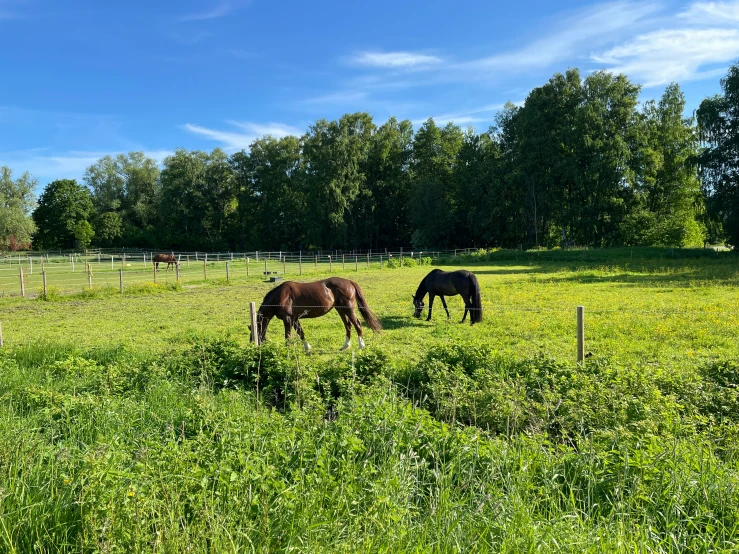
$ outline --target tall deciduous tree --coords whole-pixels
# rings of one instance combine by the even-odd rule
[[[308,219],[308,239],[313,246],[336,247],[350,247],[351,229],[357,215],[354,211],[356,198],[366,190],[367,157],[375,127],[368,113],[345,114],[337,121],[320,120],[310,128],[304,139],[304,152],[306,167],[306,183]]]
[[[739,245],[739,62],[730,67],[727,75],[721,80],[722,94],[704,99],[697,111],[697,119],[701,139],[705,146],[700,155],[700,171],[705,191],[708,197],[708,207],[713,218],[721,222],[731,244],[735,246]]]
[[[140,243],[146,240],[145,231],[152,228],[157,219],[160,190],[159,179],[159,169],[156,161],[148,157],[143,152],[131,152],[125,155],[105,156],[87,169],[83,179],[92,192],[97,217],[95,223],[99,236],[104,236],[109,243],[123,236]],[[116,234],[115,230],[110,224],[115,219],[121,220],[120,233]],[[117,219],[110,215],[103,217],[104,214],[117,214]]]
[[[23,174],[18,178],[13,179],[11,168],[3,166],[0,170],[0,250],[14,249],[22,246],[27,247],[31,242],[32,236],[36,228],[31,215],[33,209],[35,205],[35,199],[33,191],[37,183],[27,172]]]
[[[456,189],[454,175],[457,157],[463,141],[463,132],[459,127],[451,123],[442,128],[437,126],[431,118],[422,125],[415,136],[413,146],[413,158],[411,167],[413,183],[411,214],[415,227],[412,239],[415,248],[439,246],[443,247],[452,245],[455,241],[455,222],[453,218],[456,205]]]
[[[33,213],[33,218],[37,227],[35,242],[36,246],[44,249],[86,247],[94,234],[89,221],[93,214],[93,205],[91,195],[88,189],[80,185],[74,180],[56,180],[48,184],[39,198],[38,205]]]

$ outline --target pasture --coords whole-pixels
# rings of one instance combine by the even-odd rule
[[[248,344],[248,302],[258,302],[273,285],[254,274],[166,283],[103,287],[43,299],[0,298],[0,314],[5,342],[0,357],[0,546],[6,552],[226,552],[449,552],[453,551],[730,552],[739,547],[739,460],[737,456],[739,311],[739,265],[730,252],[627,250],[565,252],[498,252],[442,261],[441,269],[469,268],[476,273],[482,290],[484,321],[472,327],[459,324],[463,310],[460,297],[449,297],[450,321],[437,300],[432,322],[412,318],[411,294],[430,267],[334,269],[332,274],[357,280],[384,329],[380,335],[365,331],[367,349],[339,352],[345,331],[336,313],[302,323],[315,354],[306,357],[297,338],[285,347],[282,325],[273,323],[262,350]],[[585,305],[586,363],[576,364],[575,307]],[[330,274],[322,265],[304,280]]]

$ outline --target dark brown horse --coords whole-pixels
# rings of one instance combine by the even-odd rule
[[[161,253],[153,256],[152,260],[155,266],[155,270],[158,271],[158,267],[159,263],[167,263],[167,272],[170,266],[177,263],[176,257],[175,257],[174,253],[168,254],[161,254]]]
[[[459,270],[451,272],[446,272],[439,269],[434,269],[422,280],[413,298],[415,308],[414,317],[420,317],[424,306],[423,300],[428,292],[429,298],[429,305],[427,321],[431,320],[433,304],[435,296],[439,296],[448,318],[450,316],[444,296],[461,295],[465,305],[465,311],[461,322],[463,323],[469,311],[471,324],[482,322],[482,305],[479,284],[475,275],[468,270]]]
[[[258,335],[261,342],[265,340],[269,322],[274,317],[283,320],[286,340],[290,339],[292,327],[296,330],[308,353],[311,348],[304,335],[300,320],[306,318],[314,318],[322,316],[335,308],[345,326],[346,332],[346,340],[341,350],[346,350],[350,346],[351,327],[354,326],[358,335],[359,348],[365,347],[361,325],[354,311],[355,302],[365,322],[374,332],[381,331],[381,323],[371,311],[358,284],[350,280],[335,277],[324,280],[306,283],[286,281],[267,293],[258,312]]]

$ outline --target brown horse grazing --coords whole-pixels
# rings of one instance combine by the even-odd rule
[[[155,266],[155,270],[158,271],[158,267],[159,263],[167,263],[167,267],[166,270],[168,271],[170,266],[177,263],[176,257],[175,257],[174,253],[168,254],[161,254],[161,253],[153,256],[152,260]]]
[[[468,270],[459,270],[451,272],[446,272],[439,269],[434,269],[421,281],[415,294],[412,298],[415,308],[414,317],[419,318],[424,307],[423,299],[428,292],[429,298],[429,307],[427,321],[431,320],[434,299],[438,294],[448,317],[450,317],[444,296],[461,295],[465,305],[465,311],[461,322],[463,323],[469,311],[471,325],[482,321],[482,304],[479,284],[475,275]]]
[[[381,331],[381,323],[371,311],[358,284],[350,280],[334,277],[324,280],[306,283],[286,281],[267,293],[258,312],[258,334],[260,343],[265,340],[269,322],[274,317],[283,320],[286,340],[290,339],[292,327],[296,330],[308,353],[311,348],[306,339],[299,319],[320,317],[335,308],[344,324],[346,331],[346,340],[341,350],[346,350],[350,346],[351,327],[354,326],[358,335],[359,348],[365,347],[361,325],[354,311],[355,302],[365,322],[374,332]]]

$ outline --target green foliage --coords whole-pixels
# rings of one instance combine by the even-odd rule
[[[0,170],[0,250],[11,250],[20,247],[28,248],[36,228],[32,218],[31,213],[35,205],[34,195],[33,191],[37,183],[29,174],[25,173],[16,179],[12,179],[12,171],[4,165]]]
[[[88,220],[93,216],[93,206],[91,196],[87,189],[79,185],[73,180],[58,180],[48,184],[39,199],[38,205],[33,213],[33,218],[37,227],[36,246],[43,248],[73,248],[77,246],[78,240],[83,243],[92,237],[92,228]]]
[[[94,230],[88,221],[84,220],[80,220],[75,224],[74,231],[74,237],[76,242],[75,246],[79,249],[86,249],[90,244],[95,234]]]
[[[701,141],[707,146],[700,152],[699,161],[704,190],[708,198],[708,220],[712,223],[719,222],[733,246],[739,245],[739,109],[739,63],[730,66],[727,74],[721,81],[722,94],[704,99],[696,113]]]

